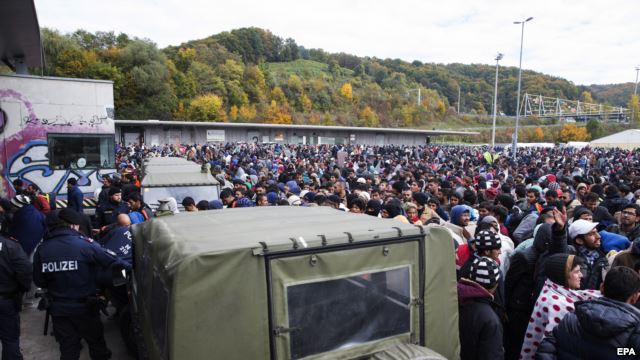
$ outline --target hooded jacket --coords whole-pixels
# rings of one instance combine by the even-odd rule
[[[537,352],[536,359],[585,359],[589,358],[596,359],[618,359],[616,348],[632,348],[636,351],[636,355],[640,354],[640,311],[632,306],[625,303],[603,297],[591,300],[576,302],[575,313],[567,314],[549,336],[543,340]]]
[[[455,242],[459,245],[465,244],[470,239],[466,239],[463,234],[463,229],[459,222],[459,218],[464,212],[468,211],[470,212],[468,207],[464,205],[455,205],[451,210],[451,215],[450,222],[445,222],[445,227],[450,230]],[[467,228],[468,234],[473,234],[475,231],[475,226],[471,226],[471,221]]]
[[[8,231],[9,236],[16,238],[27,255],[30,255],[44,236],[46,232],[45,216],[32,205],[30,204],[26,204],[14,213],[12,222]]]
[[[541,224],[536,233],[533,242],[531,246],[522,251],[515,252],[510,260],[510,265],[505,278],[505,294],[507,315],[509,320],[506,326],[505,337],[505,347],[506,359],[518,359],[527,328],[534,306],[535,276],[536,264],[539,257],[545,252],[547,245],[551,240],[552,233],[550,224]]]
[[[599,205],[606,208],[610,214],[614,214],[618,211],[622,211],[623,207],[629,204],[629,201],[625,198],[621,197],[621,196],[616,194],[612,196],[606,196],[604,201]]]
[[[501,359],[504,357],[503,343],[503,329],[500,314],[503,312],[499,305],[494,302],[492,296],[488,291],[478,284],[470,280],[462,279],[457,284],[459,305],[459,325],[461,349],[461,360],[474,359]]]
[[[519,252],[515,252],[511,259],[511,264],[505,278],[506,304],[507,311],[522,311],[530,315],[535,301],[534,297],[535,279],[534,275],[538,258],[545,252],[547,245],[551,240],[552,234],[551,225],[547,224],[542,224],[538,230],[534,238],[533,245],[524,250]]]
[[[574,305],[579,301],[588,300],[601,295],[599,291],[591,290],[571,290],[550,280],[546,280],[545,284],[537,300],[531,315],[526,332],[520,355],[520,359],[524,360],[533,359],[539,345],[544,337],[552,333],[552,331],[568,313],[574,311]]]

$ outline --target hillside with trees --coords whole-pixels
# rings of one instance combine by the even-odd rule
[[[146,119],[336,125],[378,127],[407,127],[418,128],[475,126],[492,111],[495,66],[481,64],[438,64],[355,56],[343,53],[328,53],[320,49],[308,49],[299,45],[292,39],[283,39],[266,30],[255,28],[242,28],[160,49],[150,40],[109,32],[92,33],[82,30],[67,34],[44,28],[42,38],[46,65],[44,75],[113,80],[117,119]],[[571,99],[594,98],[619,106],[628,92],[593,86],[577,86],[568,80],[524,70],[522,92]],[[498,111],[510,115],[515,114],[518,68],[503,67],[500,72]],[[557,132],[542,127],[541,131],[532,131],[532,137],[557,139]],[[502,118],[505,124],[513,121],[508,118]]]

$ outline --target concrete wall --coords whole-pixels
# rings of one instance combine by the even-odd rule
[[[49,193],[66,194],[66,180],[71,177],[77,178],[82,191],[92,198],[94,189],[101,186],[100,175],[115,171],[115,169],[50,169],[48,154],[48,134],[113,134],[115,130],[114,125],[114,112],[113,83],[109,81],[99,81],[11,75],[0,75],[0,144],[0,161],[3,178],[0,188],[0,194],[4,196],[12,196],[14,192],[11,182],[18,178],[27,183],[33,183],[39,186],[43,192]]]
[[[343,144],[351,143],[371,145],[378,145],[380,140],[383,144],[408,145],[421,145],[426,143],[427,136],[422,134],[405,134],[377,132],[357,132],[330,130],[271,129],[246,127],[248,128],[225,128],[225,142],[253,142],[256,138],[259,143],[265,142],[296,143],[317,144],[319,140],[326,144],[328,140],[334,139],[334,143]],[[123,132],[136,133],[143,131],[145,145],[159,144],[174,144],[181,143],[185,144],[194,143],[203,144],[207,142],[207,127],[183,126],[171,126],[153,125],[146,123],[141,125],[141,130],[135,127],[116,125],[116,141],[123,141]],[[355,140],[351,142],[351,135],[355,135]]]

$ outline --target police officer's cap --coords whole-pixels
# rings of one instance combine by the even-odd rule
[[[74,225],[79,225],[82,221],[82,215],[80,214],[76,211],[72,209],[68,208],[65,208],[60,210],[58,214],[58,218],[69,224]]]
[[[109,198],[110,197],[114,195],[114,194],[121,193],[121,189],[117,187],[110,187],[108,191]]]

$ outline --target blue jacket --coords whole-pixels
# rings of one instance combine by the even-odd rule
[[[45,234],[46,226],[45,216],[32,205],[30,204],[25,205],[14,213],[12,222],[9,228],[8,235],[18,240],[27,255],[31,254]]]
[[[575,312],[567,314],[554,329],[551,335],[545,338],[538,349],[535,359],[618,359],[616,348],[633,348],[638,356],[640,352],[640,311],[631,305],[603,297],[586,301],[576,302]]]
[[[67,316],[78,315],[97,310],[97,308],[91,308],[86,302],[87,298],[96,295],[98,286],[96,282],[97,274],[101,268],[107,268],[117,262],[126,267],[126,265],[118,261],[114,254],[110,254],[97,243],[72,229],[63,227],[59,227],[52,230],[36,251],[33,262],[34,282],[37,286],[47,289],[52,301],[50,310],[53,316]]]
[[[84,198],[83,194],[77,185],[68,189],[67,200],[68,198],[68,203],[67,207],[76,211],[83,214],[83,202]]]

